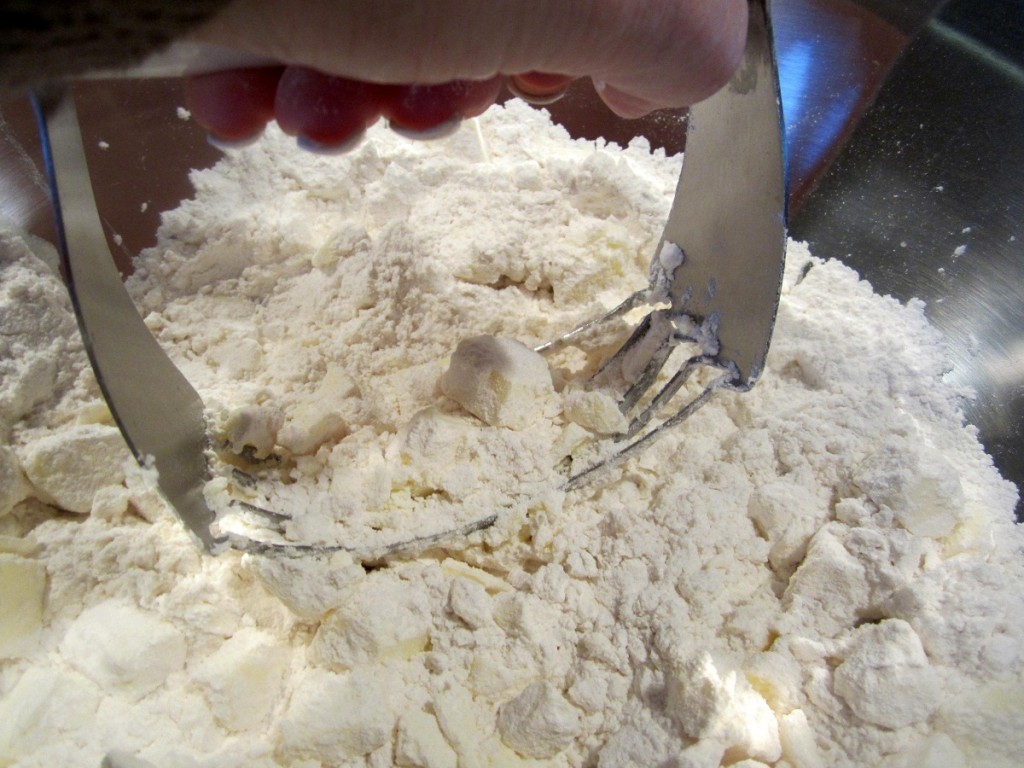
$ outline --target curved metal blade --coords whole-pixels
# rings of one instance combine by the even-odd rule
[[[126,290],[112,258],[97,211],[73,99],[68,88],[58,87],[33,94],[57,227],[62,264],[83,340],[102,393],[129,447],[142,465],[152,464],[158,472],[158,486],[180,518],[208,552],[215,553],[226,547],[226,540],[215,538],[210,529],[216,515],[209,509],[202,492],[209,473],[204,453],[207,438],[202,399],[164,352],[142,320]]]
[[[666,241],[683,249],[684,261],[673,273],[670,294],[673,310],[717,328],[720,361],[735,364],[739,376],[735,388],[748,390],[760,376],[768,349],[780,294],[786,243],[786,185],[781,105],[767,0],[751,0],[746,53],[730,84],[713,96],[691,108],[683,170],[658,252]]]

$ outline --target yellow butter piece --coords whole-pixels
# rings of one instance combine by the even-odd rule
[[[10,658],[24,654],[31,639],[42,626],[46,581],[46,570],[40,562],[12,554],[0,554],[0,641],[0,658]]]
[[[478,583],[491,593],[497,593],[510,591],[514,588],[506,581],[483,570],[463,562],[448,558],[442,562],[441,567],[443,572],[450,575],[468,579]]]

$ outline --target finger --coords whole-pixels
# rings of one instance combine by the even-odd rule
[[[186,107],[216,143],[237,145],[251,140],[258,136],[273,117],[276,89],[284,67],[246,68],[193,76],[186,80],[184,97]]]
[[[316,150],[342,149],[358,140],[368,127],[380,117],[383,98],[383,86],[329,75],[304,67],[287,67],[279,80],[274,107],[274,115],[281,129],[287,134],[297,137],[301,145]]]
[[[663,106],[662,104],[631,94],[597,79],[594,83],[596,91],[604,103],[618,116],[629,119],[639,118]]]
[[[623,117],[638,117],[659,108],[688,106],[709,96],[726,84],[741,59],[746,40],[747,0],[674,0],[670,2],[637,0],[619,4],[619,16],[612,13],[613,25],[621,25],[620,37],[605,61],[595,64],[588,72],[606,104]],[[596,30],[587,45],[598,45]]]
[[[400,85],[387,88],[381,108],[383,114],[392,126],[414,134],[431,132],[445,124],[457,125],[462,119],[480,114],[496,100],[501,86],[501,78],[496,77],[481,81],[460,80],[436,85]]]
[[[470,84],[458,98],[460,111],[463,118],[472,118],[480,115],[496,102],[505,78],[496,76],[489,79],[478,81],[465,81]]]
[[[532,71],[513,75],[508,78],[508,85],[511,92],[515,95],[535,105],[542,106],[551,104],[562,98],[575,78],[571,76]]]

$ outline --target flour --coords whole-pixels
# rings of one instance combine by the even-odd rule
[[[790,243],[778,322],[765,372],[750,393],[722,392],[668,436],[583,489],[564,491],[562,459],[622,428],[606,394],[579,385],[626,337],[630,321],[540,360],[531,350],[643,288],[680,165],[637,142],[627,149],[570,140],[541,114],[516,104],[486,112],[475,130],[419,145],[377,130],[350,156],[323,157],[297,152],[276,132],[193,177],[197,198],[164,215],[159,245],[142,256],[130,285],[148,324],[205,399],[218,449],[264,479],[260,498],[294,514],[286,539],[388,541],[497,513],[493,527],[368,569],[347,552],[303,559],[201,554],[118,443],[90,375],[47,246],[7,231],[1,242],[0,424],[8,443],[0,453],[0,764],[23,766],[390,766],[444,768],[475,766],[1012,766],[1024,748],[1024,537],[1012,520],[1016,492],[992,468],[943,377],[946,356],[920,305],[879,297],[842,264],[815,260],[800,243]]]

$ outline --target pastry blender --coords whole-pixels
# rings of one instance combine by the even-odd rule
[[[626,383],[619,402],[624,413],[636,413],[613,454],[569,475],[569,489],[595,478],[600,468],[630,456],[693,412],[718,389],[748,390],[763,368],[778,302],[785,251],[785,186],[779,94],[766,0],[751,0],[748,45],[738,71],[725,89],[691,109],[684,166],[664,234],[651,266],[649,288],[630,297],[609,315],[584,325],[540,349],[545,350],[582,339],[591,327],[645,305],[652,307],[629,339],[592,379],[597,385],[613,368]],[[73,100],[67,88],[55,87],[34,94],[66,280],[92,367],[112,413],[137,461],[156,470],[157,485],[183,523],[207,552],[215,554],[230,548],[256,553],[303,554],[345,549],[365,560],[380,560],[393,553],[424,549],[487,527],[496,520],[493,514],[463,527],[366,551],[344,546],[329,547],[265,541],[221,530],[203,493],[209,478],[207,425],[200,396],[159,346],[139,315],[114,264],[97,211]],[[694,370],[707,367],[719,372],[701,392],[667,418],[660,416]],[[697,349],[652,397],[648,396],[677,345],[695,344]],[[281,529],[287,517],[252,507],[268,529]]]

